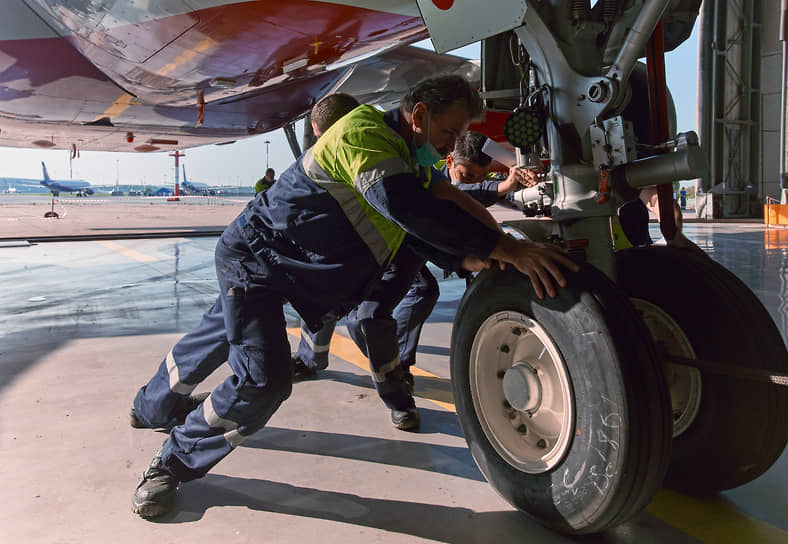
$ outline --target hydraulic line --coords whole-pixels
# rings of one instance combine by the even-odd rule
[[[651,119],[652,139],[653,143],[657,144],[667,141],[670,137],[669,132],[667,98],[667,92],[665,72],[663,26],[662,20],[660,19],[646,45],[648,76],[649,99]],[[674,211],[672,183],[665,183],[657,186],[660,228],[665,240],[674,240],[677,231]]]

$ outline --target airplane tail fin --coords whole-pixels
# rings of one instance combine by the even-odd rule
[[[43,179],[45,182],[49,182],[50,180],[47,169],[44,162],[42,160]]]
[[[185,165],[182,165],[183,175],[183,177],[182,181],[184,182],[188,182],[185,169]]]

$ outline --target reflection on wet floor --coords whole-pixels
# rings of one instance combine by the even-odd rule
[[[334,352],[331,367],[316,381],[297,384],[298,391],[264,431],[252,437],[233,459],[206,478],[187,485],[191,491],[181,498],[179,517],[155,530],[181,529],[190,522],[199,530],[218,520],[230,527],[245,526],[234,518],[240,512],[258,525],[284,515],[279,530],[307,538],[298,528],[311,534],[328,529],[349,532],[368,531],[371,539],[392,533],[389,542],[410,538],[457,542],[571,542],[540,527],[502,503],[483,480],[465,445],[453,408],[447,360],[451,324],[466,281],[433,269],[442,293],[422,338],[416,389],[424,424],[420,435],[392,434],[361,359],[346,365]],[[160,333],[167,333],[167,343],[195,326],[217,295],[213,255],[216,238],[193,238],[60,243],[0,248],[0,272],[7,288],[0,306],[0,392],[6,411],[22,402],[38,403],[35,412],[26,407],[24,426],[6,418],[0,428],[9,439],[1,445],[17,488],[32,488],[24,469],[27,451],[44,451],[25,439],[32,424],[50,447],[80,460],[87,442],[93,449],[106,448],[113,463],[126,462],[126,467],[99,474],[97,487],[118,502],[127,500],[151,451],[163,438],[130,429],[125,421],[131,396],[167,351]],[[681,500],[663,491],[637,520],[584,542],[695,542],[712,533],[736,535],[725,522],[746,529],[749,541],[776,542],[788,526],[784,514],[788,501],[783,483],[788,459],[785,454],[767,475],[708,502]],[[788,231],[766,230],[761,225],[687,224],[684,232],[713,258],[733,272],[757,294],[786,338],[788,329],[786,266]],[[126,510],[109,500],[99,512],[132,532],[148,529]],[[31,512],[42,503],[53,506],[67,493],[65,483],[57,491],[23,503]],[[382,484],[357,477],[362,470],[388,480]],[[411,488],[397,485],[412,471],[418,471]],[[693,286],[675,277],[676,290],[691,293]],[[288,310],[286,326],[297,329],[299,317]],[[392,511],[409,519],[407,523],[391,522]],[[756,527],[769,537],[752,540]],[[95,429],[108,433],[108,440],[99,440]],[[86,471],[80,470],[78,482],[83,486]],[[23,529],[35,522],[20,518]],[[705,529],[703,536],[687,527]],[[655,224],[651,237],[660,238]]]
[[[186,332],[197,323],[203,311],[213,303],[217,292],[213,259],[214,238],[191,238],[110,242],[61,243],[1,248],[0,272],[7,285],[14,285],[14,292],[7,292],[1,314],[6,322],[4,334],[33,329],[44,330],[68,330],[72,336],[101,336],[158,332]],[[715,260],[737,275],[760,299],[778,325],[784,338],[788,339],[788,229],[765,229],[762,225],[702,224],[685,224],[684,232]],[[450,323],[465,289],[465,281],[454,275],[445,279],[442,271],[430,265],[440,284],[441,296],[428,322]],[[694,287],[675,277],[676,289],[690,293]],[[287,326],[298,326],[298,317],[289,309]],[[659,239],[658,225],[651,225],[652,238]]]
[[[779,328],[784,341],[788,341],[788,307],[785,302],[788,298],[788,231],[783,228],[774,228],[766,229],[764,225],[752,223],[746,224],[706,224],[694,223],[683,226],[685,234],[705,251],[716,261],[732,272],[752,290],[763,304]],[[676,278],[677,288],[684,290],[691,290],[692,286],[682,284],[681,278]]]

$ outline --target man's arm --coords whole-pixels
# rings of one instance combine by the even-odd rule
[[[487,180],[477,183],[461,183],[455,186],[461,191],[466,193],[486,207],[488,207],[496,203],[498,199],[513,191],[518,190],[524,187],[530,187],[537,183],[537,178],[536,173],[531,170],[517,167],[512,167],[508,177],[504,180],[500,181],[494,180]]]
[[[481,259],[486,259],[497,243],[499,232],[458,206],[453,201],[437,198],[428,190],[423,187],[420,180],[412,174],[397,174],[378,181],[365,190],[364,197],[376,210],[414,236],[445,252],[460,255],[472,253]]]
[[[504,180],[499,183],[497,188],[498,196],[501,197],[513,191],[518,190],[524,187],[526,188],[531,187],[536,184],[538,180],[536,172],[530,169],[514,166],[510,168],[509,176]]]
[[[450,200],[485,224],[496,230],[501,230],[501,228],[487,209],[480,203],[468,194],[454,186],[445,178],[436,181],[430,186],[430,190],[434,196],[441,199]]]
[[[464,267],[476,269],[487,267],[490,263],[483,263],[488,257],[499,260],[504,268],[506,262],[513,265],[530,279],[537,296],[543,297],[545,291],[551,296],[556,296],[553,281],[562,286],[566,283],[560,267],[575,271],[579,268],[562,250],[556,247],[513,238],[492,229],[450,201],[439,199],[421,187],[419,179],[412,175],[401,174],[378,181],[365,192],[364,197],[378,211],[413,235],[447,253],[466,256]],[[468,258],[468,254],[475,256],[478,260]]]

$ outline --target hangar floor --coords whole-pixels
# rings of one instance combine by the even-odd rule
[[[460,279],[441,281],[442,296],[422,335],[416,390],[423,426],[418,434],[395,430],[367,375],[365,360],[339,327],[333,341],[330,367],[316,379],[295,384],[293,394],[262,431],[254,435],[203,479],[181,485],[176,511],[156,522],[144,521],[130,512],[130,497],[144,469],[165,435],[131,428],[126,419],[132,398],[179,336],[194,326],[217,294],[212,258],[215,237],[51,243],[0,248],[0,275],[6,288],[0,310],[0,475],[5,488],[0,517],[0,541],[33,543],[166,542],[222,541],[227,542],[450,542],[454,543],[571,542],[575,539],[553,533],[512,509],[483,479],[467,449],[455,414],[449,382],[448,351],[451,321],[465,285]],[[788,451],[764,475],[749,484],[704,501],[663,490],[635,520],[606,533],[575,540],[594,543],[703,542],[788,542]],[[688,224],[685,233],[751,287],[768,309],[784,336],[788,333],[788,232],[752,224]],[[226,375],[221,369],[197,390],[209,390]],[[297,316],[290,314],[291,345],[297,345]],[[693,289],[676,277],[676,290]]]

